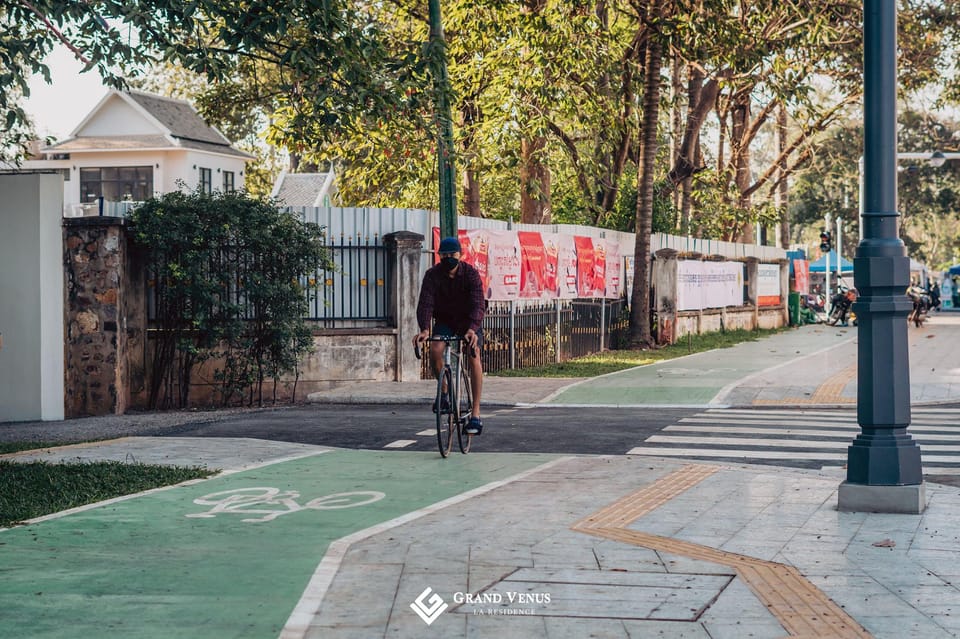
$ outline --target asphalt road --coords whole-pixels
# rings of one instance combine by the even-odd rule
[[[359,449],[383,449],[389,444],[404,440],[414,442],[395,450],[436,450],[435,417],[428,406],[408,405],[352,405],[315,404],[304,406],[238,415],[210,423],[190,424],[163,431],[163,436],[242,437]],[[484,412],[484,433],[474,441],[474,452],[529,452],[575,454],[603,454],[622,455],[661,429],[695,413],[696,409],[636,409],[544,407],[530,408],[489,408]]]

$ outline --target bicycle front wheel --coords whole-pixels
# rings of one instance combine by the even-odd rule
[[[453,434],[457,426],[455,412],[455,407],[451,401],[453,384],[451,368],[445,367],[438,379],[436,399],[436,417],[437,441],[441,456],[446,458],[451,450]]]
[[[457,431],[458,443],[461,453],[466,454],[469,452],[473,436],[465,432],[466,426],[472,412],[472,392],[470,382],[470,377],[462,363],[459,369],[460,383],[457,395]]]

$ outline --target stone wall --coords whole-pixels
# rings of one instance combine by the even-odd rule
[[[127,222],[119,217],[66,218],[63,223],[63,260],[66,277],[65,340],[66,383],[65,404],[67,417],[109,414],[148,408],[153,346],[146,320],[146,261],[129,240]],[[273,379],[264,384],[263,394],[269,401],[276,391],[277,399],[303,398],[308,393],[326,390],[337,384],[354,381],[406,381],[419,379],[419,366],[410,343],[417,330],[415,311],[419,281],[419,265],[423,236],[406,231],[383,236],[393,264],[391,286],[391,312],[396,321],[394,327],[363,329],[320,330],[314,331],[314,352],[303,358],[297,376],[281,379],[274,390]],[[211,360],[193,369],[190,401],[192,406],[213,406],[220,402],[215,372],[220,362]]]
[[[63,253],[65,277],[65,365],[65,409],[68,417],[124,413],[130,404],[130,388],[144,385],[143,363],[145,340],[145,304],[142,260],[135,259],[128,242],[124,219],[92,216],[88,218],[65,218],[63,222]]]

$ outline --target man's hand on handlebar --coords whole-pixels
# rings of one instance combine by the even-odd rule
[[[476,356],[476,348],[478,341],[478,337],[474,330],[469,329],[464,333],[464,338],[467,342],[470,348],[470,352],[472,356]]]
[[[414,336],[413,341],[413,345],[415,349],[419,350],[421,344],[429,339],[430,334],[430,330],[424,330]]]

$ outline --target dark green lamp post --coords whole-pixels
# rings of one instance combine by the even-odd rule
[[[920,449],[906,431],[911,419],[909,365],[906,318],[912,306],[904,294],[909,282],[909,262],[903,242],[899,238],[899,214],[897,210],[897,132],[896,109],[897,87],[897,4],[892,0],[864,0],[864,173],[862,221],[863,235],[854,258],[854,280],[860,296],[854,307],[858,320],[858,388],[857,411],[861,432],[848,449],[847,479],[839,489],[839,510],[920,513],[925,505]]]
[[[435,106],[438,129],[437,146],[439,189],[440,237],[456,236],[457,230],[456,195],[453,134],[450,105],[450,89],[447,71],[446,47],[442,25],[440,6],[440,0],[429,0],[430,44],[430,53],[436,100]]]

